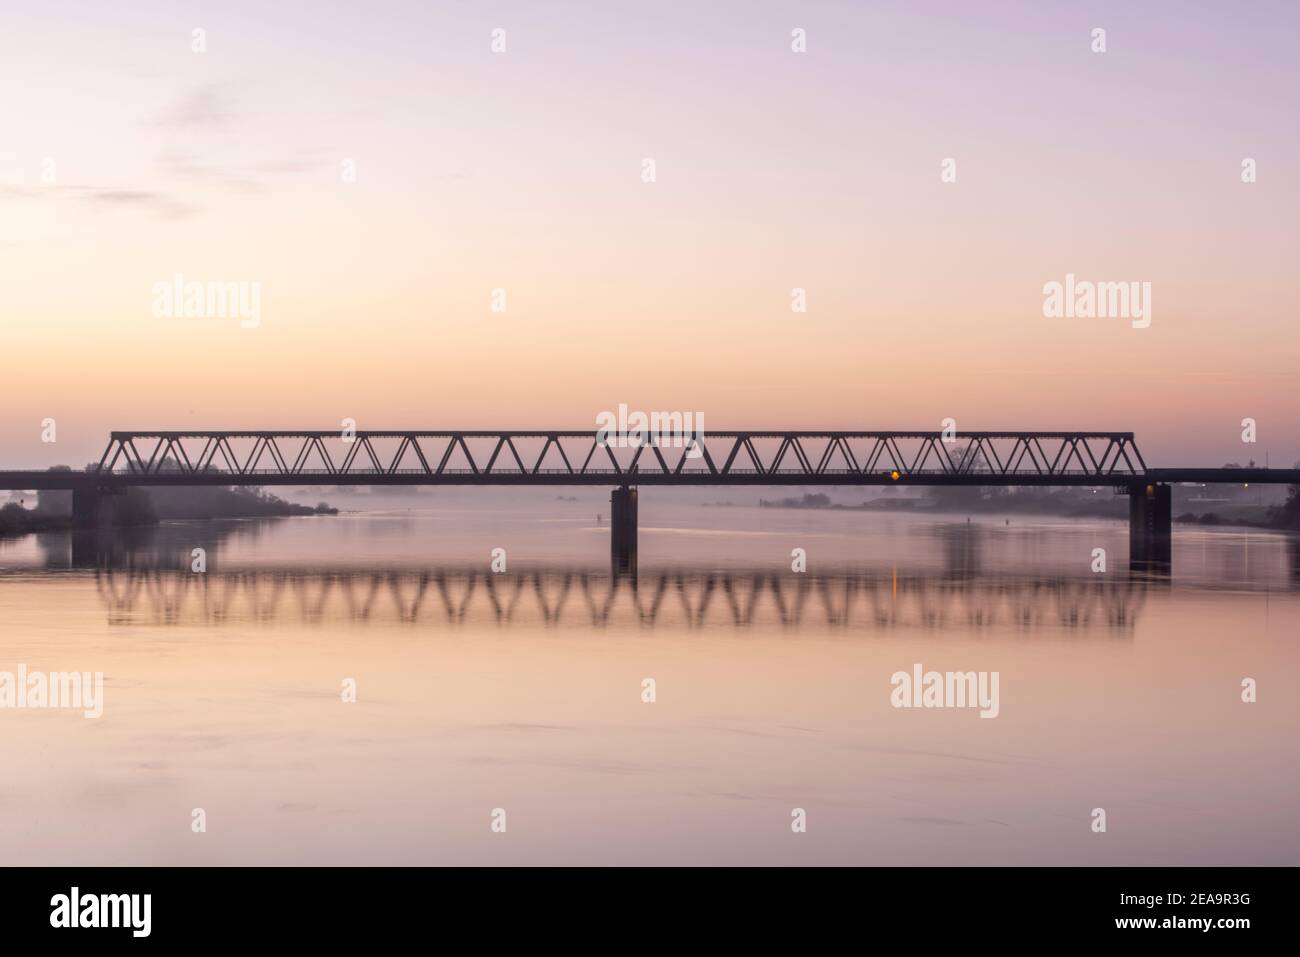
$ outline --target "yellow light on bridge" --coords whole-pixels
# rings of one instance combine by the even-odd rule
[[[901,473],[897,470],[893,470],[890,474],[892,480],[897,481],[901,478]]]

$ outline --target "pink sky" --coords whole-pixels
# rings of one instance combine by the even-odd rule
[[[347,416],[364,428],[594,427],[596,413],[618,407],[702,411],[711,427],[938,429],[947,416],[966,429],[1133,429],[1151,465],[1300,459],[1296,230],[1300,217],[1295,4],[1123,3],[323,3],[284,9],[255,5],[45,3],[1,11],[0,274],[4,352],[0,468],[82,463],[99,455],[111,428],[334,428]],[[1044,318],[1042,286],[1066,277],[1152,283],[1153,322]],[[260,283],[263,313],[256,329],[227,318],[155,318],[151,289],[179,273],[192,280]],[[1241,419],[1257,419],[1259,444],[1241,444]],[[41,444],[42,419],[57,420],[58,443]],[[791,312],[792,288],[806,289],[808,312]],[[791,52],[792,29],[807,30],[807,53]],[[494,288],[507,290],[507,312],[489,311]],[[957,182],[940,182],[941,161],[956,159]],[[1257,160],[1258,182],[1240,181],[1245,157]],[[506,30],[506,53],[491,53],[491,30]],[[1095,27],[1106,29],[1107,52],[1090,50]],[[207,52],[192,52],[192,29],[206,30]],[[656,161],[657,182],[642,182],[643,159]],[[356,161],[356,183],[342,179],[343,161]]]

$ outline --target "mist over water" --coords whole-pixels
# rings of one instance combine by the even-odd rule
[[[1125,522],[698,506],[651,493],[641,496],[639,573],[633,579],[610,574],[608,505],[587,494],[505,505],[492,495],[312,519],[174,523],[96,543],[57,533],[0,542],[0,667],[105,672],[104,717],[36,710],[0,712],[7,775],[0,785],[0,845],[9,864],[371,863],[1295,864],[1300,846],[1290,819],[1300,795],[1296,758],[1300,705],[1290,691],[1300,673],[1300,550],[1294,537],[1229,529],[1176,529],[1172,575],[1129,573]],[[889,676],[919,664],[929,671],[1000,671],[1000,714],[986,721],[970,710],[893,708]],[[509,812],[508,840],[487,827],[493,807]],[[1257,704],[1241,703],[1240,680],[1261,677]],[[788,823],[793,807],[808,811],[808,833],[793,836]],[[1105,807],[1110,835],[1091,833],[1089,813]],[[208,833],[191,832],[191,810],[206,810]],[[1107,550],[1107,573],[1091,572],[1093,548]],[[790,571],[793,548],[807,551],[807,573]],[[206,549],[207,572],[190,571],[194,547]],[[507,571],[490,571],[492,549],[506,549]],[[344,679],[356,680],[357,703],[340,701]],[[655,679],[656,702],[641,701],[644,678]]]

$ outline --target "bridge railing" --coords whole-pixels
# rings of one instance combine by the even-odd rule
[[[220,432],[113,432],[96,471],[137,476],[300,476],[312,479],[376,476],[609,475],[816,476],[893,474],[897,477],[933,475],[1008,477],[1022,476],[1091,475],[1103,480],[1142,475],[1148,470],[1131,432],[975,432],[711,431],[704,435],[664,439],[654,434],[598,434],[592,431],[366,431],[348,435],[314,431]]]

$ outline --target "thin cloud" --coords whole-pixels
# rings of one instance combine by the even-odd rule
[[[152,124],[163,128],[183,130],[207,130],[224,128],[232,117],[228,93],[222,85],[211,84],[192,89],[177,103],[154,120]]]
[[[261,192],[267,190],[275,178],[322,171],[328,166],[320,150],[304,150],[292,157],[249,165],[243,164],[224,165],[205,161],[203,157],[193,152],[168,151],[158,154],[158,163],[167,174],[183,179],[221,186],[241,192]]]
[[[181,201],[166,193],[153,191],[78,185],[36,188],[16,187],[0,187],[0,196],[31,200],[70,199],[79,200],[92,209],[103,211],[120,210],[137,211],[149,214],[155,219],[168,220],[177,220],[189,218],[200,212],[200,208]]]
[[[157,219],[176,220],[189,218],[199,212],[198,208],[181,202],[164,193],[134,190],[91,188],[85,192],[85,199],[94,206],[101,208],[112,208],[135,209],[150,213]]]

